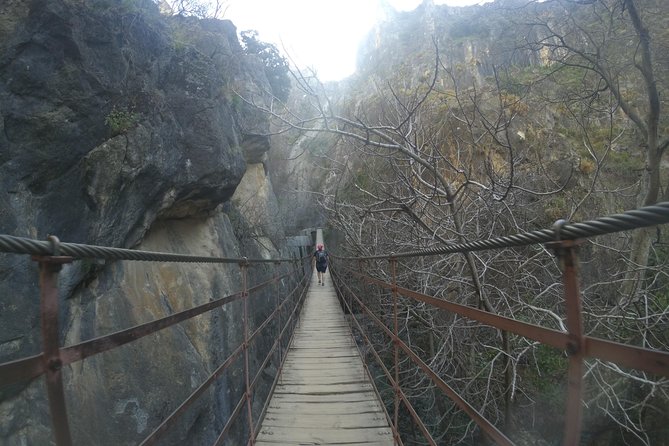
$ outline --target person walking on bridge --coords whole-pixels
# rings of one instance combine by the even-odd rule
[[[323,244],[319,243],[313,257],[317,272],[318,278],[318,283],[324,286],[324,275],[326,271],[327,267],[328,255],[324,248]]]

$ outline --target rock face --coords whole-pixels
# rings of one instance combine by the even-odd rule
[[[198,387],[243,342],[242,303],[237,301],[115,350],[74,364],[67,372],[67,402],[75,444],[137,444]],[[111,264],[104,273],[71,300],[65,343],[69,345],[89,338],[146,322],[224,297],[242,288],[239,265],[124,262]],[[162,221],[153,225],[140,245],[142,249],[224,257],[238,257],[244,254],[257,259],[259,252],[242,252],[227,215],[219,213],[212,217]],[[169,432],[163,444],[213,444],[245,389],[241,360],[212,386]],[[251,294],[250,302],[258,319],[263,319],[270,292]],[[253,267],[249,274],[252,285],[270,279],[272,271]],[[254,351],[267,351],[272,339],[260,339]],[[251,356],[251,370],[255,375],[263,358]],[[263,393],[272,380],[268,378],[257,390]],[[243,416],[236,425],[247,423]],[[252,321],[254,329],[262,321]]]
[[[62,241],[227,257],[278,256],[280,237],[240,244],[237,236],[251,232],[252,219],[232,222],[227,213],[240,214],[230,200],[245,173],[247,163],[260,163],[270,146],[267,119],[235,99],[235,91],[260,101],[269,87],[259,62],[243,54],[232,22],[161,16],[153,1],[55,0],[4,0],[0,10],[0,233],[41,239],[55,233]],[[76,364],[66,372],[68,407],[76,444],[136,444],[226,357],[227,349],[238,341],[239,309],[234,306],[209,314],[128,347]],[[121,262],[104,265],[76,262],[61,273],[63,305],[63,336],[67,345],[132,326],[239,290],[239,268],[202,268]],[[40,351],[37,269],[27,256],[0,255],[0,262],[0,332],[0,363]],[[41,381],[0,390],[0,444],[49,444],[50,431]],[[169,444],[210,444],[239,396],[236,389],[226,388],[226,378],[176,427]],[[262,177],[265,194],[255,207],[276,207],[272,190]],[[257,269],[252,281],[259,281],[273,272]]]
[[[245,234],[247,239],[252,239],[269,248],[264,250],[266,259],[274,256],[271,247],[275,245],[274,241],[283,239],[282,224],[279,214],[277,202],[272,185],[268,177],[263,163],[248,164],[246,173],[232,197],[232,201],[239,212],[242,224],[248,224],[252,222],[255,229],[252,233]]]
[[[334,175],[336,167],[332,159],[336,158],[336,146],[337,138],[325,133],[314,134],[308,133],[300,135],[296,138],[292,135],[278,135],[274,137],[277,142],[277,149],[269,153],[269,169],[279,204],[279,213],[284,226],[294,233],[306,228],[323,227],[327,221],[323,210],[322,202],[328,194],[333,194],[337,186]]]

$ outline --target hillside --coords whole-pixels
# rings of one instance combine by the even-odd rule
[[[557,220],[580,221],[660,201],[668,198],[666,149],[669,145],[669,121],[666,114],[669,65],[666,57],[668,4],[657,0],[634,1],[598,0],[592,2],[503,0],[481,6],[454,8],[425,1],[415,11],[398,13],[376,27],[358,53],[358,73],[338,85],[322,85],[310,78],[301,78],[289,108],[300,116],[292,123],[303,130],[297,144],[282,147],[271,158],[287,160],[292,175],[302,179],[312,175],[309,201],[326,207],[330,231],[340,253],[359,256],[437,248],[452,244],[549,227]],[[402,308],[403,331],[428,353],[439,374],[459,384],[456,388],[521,444],[556,444],[561,437],[566,355],[495,331],[471,327],[458,317],[433,313],[416,305]],[[664,232],[660,229],[604,238],[580,247],[586,332],[603,338],[666,349],[669,342],[665,276],[668,259]],[[402,278],[427,294],[560,329],[566,318],[560,291],[560,266],[543,251],[509,250],[500,255],[490,253],[456,256],[406,266]],[[594,360],[588,371],[590,380],[585,399],[584,444],[663,444],[669,436],[666,429],[667,389],[662,379],[621,371]],[[424,400],[426,415],[434,424],[434,434],[473,445],[482,440],[466,421],[450,418],[452,403],[409,380]],[[367,269],[382,278],[387,276],[387,265],[380,261]],[[293,188],[298,198],[305,185]]]

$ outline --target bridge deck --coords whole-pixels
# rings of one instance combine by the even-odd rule
[[[284,367],[256,441],[258,446],[303,445],[389,446],[394,444],[391,430],[367,375],[331,283],[330,276],[326,274],[325,286],[318,285],[315,271],[311,284],[291,346],[287,355]]]

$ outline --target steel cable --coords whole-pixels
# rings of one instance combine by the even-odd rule
[[[54,252],[54,244],[49,241],[43,241],[7,235],[0,235],[0,252],[49,256],[54,255],[69,256],[78,259],[94,259],[117,260],[177,262],[198,263],[262,263],[293,262],[295,259],[255,259],[211,257],[125,249],[73,243],[57,243],[58,253]]]
[[[550,242],[558,239],[569,240],[596,236],[668,223],[669,219],[669,202],[663,202],[653,205],[584,222],[566,223],[558,229],[544,229],[491,239],[474,241],[437,248],[392,254],[352,257],[339,257],[343,259],[381,259],[438,255],[524,246]],[[94,259],[204,263],[238,263],[242,262],[257,263],[292,262],[294,259],[253,259],[210,257],[106,247],[72,243],[58,243],[59,254],[81,259]],[[54,255],[54,243],[7,235],[0,235],[0,252],[39,255]]]
[[[364,260],[371,260],[438,255],[517,247],[543,243],[559,240],[571,240],[597,236],[668,223],[669,219],[669,202],[662,202],[654,205],[648,206],[618,214],[607,216],[584,222],[572,223],[567,223],[552,229],[544,229],[490,239],[454,244],[441,248],[436,248],[391,254],[351,257],[338,257],[347,260],[359,259]]]

